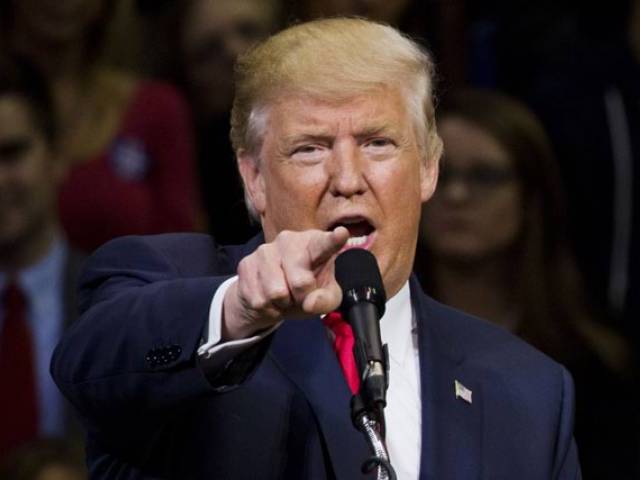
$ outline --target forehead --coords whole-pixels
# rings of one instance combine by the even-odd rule
[[[493,135],[476,124],[461,117],[452,115],[442,119],[439,124],[439,131],[444,144],[444,150],[447,164],[454,163],[459,166],[474,165],[479,163],[500,166],[508,166],[512,163],[507,151]]]
[[[332,100],[300,95],[285,95],[271,103],[267,111],[267,135],[286,137],[299,134],[313,134],[334,135],[346,131],[357,133],[362,130],[392,130],[402,132],[407,129],[410,122],[404,99],[395,89],[382,88],[368,93],[341,99]]]

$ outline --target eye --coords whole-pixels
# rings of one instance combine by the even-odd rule
[[[391,153],[395,150],[396,144],[393,140],[387,137],[377,137],[366,140],[363,145],[363,148],[372,153],[377,155]]]
[[[317,163],[323,159],[327,149],[321,145],[315,144],[306,144],[294,148],[290,154],[290,158],[296,161],[304,163]]]
[[[391,139],[385,138],[376,138],[369,140],[366,144],[367,146],[376,147],[385,147],[390,145],[394,145]]]
[[[17,139],[11,139],[5,142],[0,142],[0,162],[4,165],[15,165],[19,163],[33,146],[33,141],[29,138],[19,138]]]
[[[305,146],[298,147],[294,149],[293,154],[311,154],[317,151],[319,147],[315,145],[303,145]]]

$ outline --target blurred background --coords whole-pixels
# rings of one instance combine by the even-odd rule
[[[358,15],[394,25],[432,51],[437,65],[438,122],[445,149],[438,192],[424,210],[415,272],[433,297],[507,328],[568,367],[577,385],[576,435],[585,479],[640,479],[640,417],[637,361],[640,305],[640,0],[613,0],[605,4],[570,0],[87,0],[0,0],[0,392],[0,423],[0,479],[86,479],[82,450],[82,428],[49,376],[48,365],[54,346],[75,317],[74,284],[84,256],[117,235],[189,231],[209,232],[220,243],[242,243],[259,231],[248,219],[229,137],[229,112],[233,96],[234,59],[254,43],[292,23],[322,16]]]

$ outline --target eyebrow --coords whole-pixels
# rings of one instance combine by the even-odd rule
[[[373,125],[364,129],[360,132],[355,135],[359,140],[378,135],[383,134],[394,135],[398,135],[399,133],[396,128],[388,124],[381,124],[379,125]]]
[[[322,132],[316,133],[303,133],[288,135],[283,137],[280,142],[281,144],[290,145],[296,144],[302,142],[318,142],[329,143],[333,140],[334,136],[330,134]]]
[[[281,142],[289,145],[306,141],[316,141],[326,143],[331,143],[335,137],[335,135],[323,129],[316,132],[304,133],[297,133],[283,137]],[[383,134],[400,135],[396,128],[388,124],[381,124],[366,127],[355,133],[354,137],[360,141],[375,135]]]

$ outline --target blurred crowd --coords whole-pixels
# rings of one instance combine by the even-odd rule
[[[640,0],[621,0],[604,5],[569,1],[395,0],[0,0],[0,391],[0,479],[86,479],[82,456],[82,428],[49,376],[49,360],[60,335],[74,321],[74,285],[84,257],[106,241],[121,235],[189,231],[209,232],[220,243],[242,243],[257,233],[260,227],[249,220],[228,134],[235,58],[259,40],[293,22],[325,16],[358,15],[395,25],[433,51],[438,66],[438,126],[444,145],[438,191],[424,209],[415,270],[427,292],[436,299],[500,325],[518,335],[570,369],[576,385],[576,437],[585,479],[640,479],[640,417],[637,361],[640,299]]]

